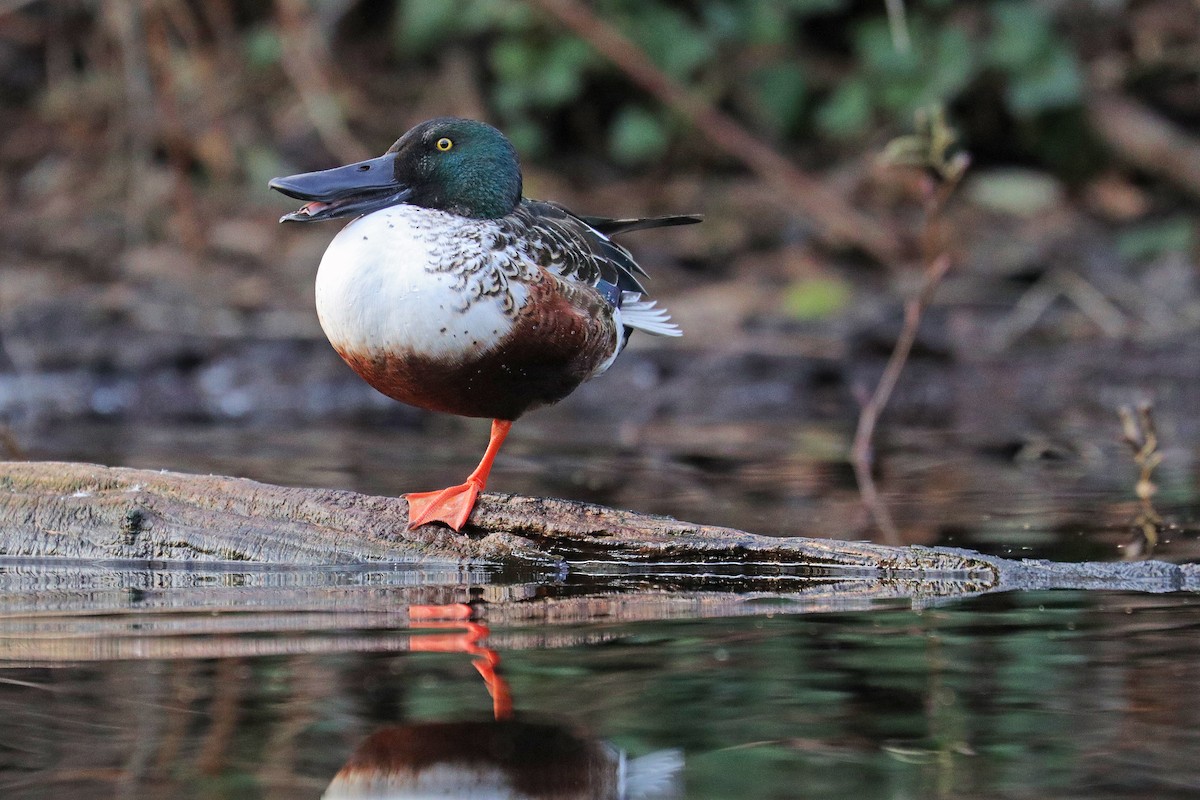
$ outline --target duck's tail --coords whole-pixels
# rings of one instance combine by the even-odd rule
[[[644,218],[625,218],[619,219],[600,217],[580,216],[579,218],[592,228],[606,235],[615,235],[640,230],[662,227],[667,227],[699,223],[703,219],[702,215],[668,215],[663,216]]]
[[[644,299],[640,293],[625,291],[622,295],[621,302],[619,306],[621,326],[656,335],[678,337],[683,335],[682,330],[672,321],[666,309],[657,307],[656,301]]]

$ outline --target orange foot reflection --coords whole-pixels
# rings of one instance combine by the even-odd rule
[[[411,628],[462,628],[462,633],[429,634],[412,637],[410,648],[412,652],[468,653],[475,658],[473,665],[483,679],[488,692],[493,700],[494,719],[501,720],[511,718],[513,711],[513,703],[509,686],[497,671],[501,659],[495,650],[482,644],[491,631],[484,625],[470,620],[475,611],[468,604],[459,603],[442,605],[411,605],[408,610]]]

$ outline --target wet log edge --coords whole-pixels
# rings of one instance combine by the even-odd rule
[[[348,491],[277,486],[239,478],[55,462],[0,462],[0,554],[10,556],[197,562],[246,562],[294,565],[381,563],[475,566],[542,570],[562,575],[574,565],[616,570],[649,570],[696,564],[748,570],[767,568],[923,582],[962,581],[978,592],[1008,589],[1101,588],[1152,591],[1197,590],[1200,580],[1195,566],[1159,562],[1070,564],[1035,561],[1010,561],[955,548],[902,547],[801,537],[777,538],[567,500],[484,493],[463,534],[435,524],[407,530],[407,503],[401,498],[370,496]]]

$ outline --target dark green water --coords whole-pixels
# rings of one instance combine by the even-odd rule
[[[1111,797],[1192,797],[1200,790],[1200,704],[1193,699],[1200,672],[1200,597],[1067,591],[983,596],[918,610],[900,600],[853,612],[772,614],[628,623],[604,613],[537,617],[471,630],[462,622],[415,624],[407,612],[414,600],[474,602],[475,618],[484,623],[499,604],[537,609],[535,588],[501,589],[486,574],[352,573],[152,573],[127,565],[116,571],[92,567],[84,584],[35,565],[7,566],[0,574],[5,591],[0,622],[0,798],[319,798],[362,743],[374,734],[408,730],[427,737],[429,723],[455,722],[458,766],[498,731],[492,698],[477,666],[490,660],[512,699],[513,720],[549,728],[558,741],[623,751],[629,761],[656,753],[676,790],[629,796],[706,798]],[[619,797],[558,763],[552,748],[522,754],[539,775],[569,774],[567,797]],[[413,797],[504,797],[495,793],[406,794],[394,785],[390,793],[328,796]]]
[[[1069,591],[1001,594],[940,601],[868,600],[791,582],[792,599],[743,602],[729,584],[656,595],[654,579],[511,577],[473,571],[166,569],[144,564],[0,563],[0,800],[100,798],[540,797],[641,798],[1180,798],[1200,796],[1200,596]],[[552,423],[517,430],[493,477],[498,490],[573,497],[761,532],[862,538],[871,530],[844,462],[845,432],[816,426],[700,424],[641,429],[632,441],[613,425],[573,426],[568,437]],[[934,440],[893,454],[883,492],[908,541],[1067,560],[1120,558],[1134,508],[1123,463],[989,460]],[[286,484],[352,488],[377,494],[429,488],[461,478],[477,459],[484,433],[469,424],[417,429],[360,427],[293,430],[200,426],[128,427],[81,423],[40,432],[33,456],[243,475]],[[1163,473],[1160,509],[1176,522],[1158,555],[1179,561],[1197,558],[1194,480],[1186,468]],[[453,605],[471,603],[472,620],[422,621],[413,607]],[[441,770],[419,794],[412,765]],[[354,794],[350,775],[377,780],[375,794]],[[499,767],[525,794],[497,793]]]

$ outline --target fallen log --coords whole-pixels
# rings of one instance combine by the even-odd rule
[[[0,555],[14,556],[297,564],[343,564],[363,562],[481,565],[559,569],[568,561],[593,565],[696,563],[760,564],[962,574],[990,580],[995,568],[963,551],[897,547],[823,539],[766,537],[731,529],[700,525],[573,501],[484,493],[462,534],[437,524],[407,530],[407,503],[403,498],[368,496],[348,491],[275,486],[239,478],[51,462],[5,462],[0,464]]]
[[[645,576],[644,585],[687,592],[712,588],[757,592],[801,580],[853,580],[858,595],[866,582],[879,597],[941,597],[1009,589],[1104,588],[1144,591],[1194,591],[1200,588],[1200,569],[1158,562],[1077,564],[1006,560],[956,548],[902,547],[801,537],[777,538],[565,500],[485,493],[462,534],[434,524],[408,531],[405,499],[369,496],[347,491],[276,486],[239,478],[49,462],[0,462],[0,557],[98,561],[278,565],[287,567],[378,564],[522,571],[511,583],[584,577],[598,583],[633,574]]]

